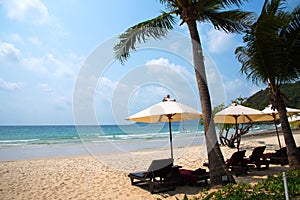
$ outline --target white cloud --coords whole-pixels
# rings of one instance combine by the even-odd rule
[[[72,64],[67,61],[64,61],[57,58],[52,54],[47,54],[44,60],[45,63],[48,68],[54,68],[54,73],[53,71],[54,76],[59,77],[74,77],[74,67],[72,70]]]
[[[97,96],[99,97],[99,101],[104,102],[111,102],[112,98],[113,91],[117,84],[117,82],[115,82],[106,77],[102,77],[98,80],[98,84],[96,90]]]
[[[29,40],[29,41],[36,46],[39,47],[42,45],[42,41],[40,40],[38,39],[40,38],[35,37],[31,37],[27,39]]]
[[[166,65],[170,66],[172,64],[170,64],[168,59],[162,58],[158,58],[160,59],[153,59],[146,62],[146,65]],[[173,63],[172,65],[174,65]]]
[[[11,37],[13,41],[21,44],[24,44],[23,38],[18,34],[14,33],[10,35],[12,36]]]
[[[79,68],[81,63],[79,60],[80,57],[76,57],[72,55],[68,57],[68,55],[65,60],[60,59],[55,56],[56,55],[50,54],[46,54],[45,56],[41,57],[31,57],[23,58],[21,65],[28,70],[38,74],[45,75],[53,76],[59,78],[74,78],[76,75],[76,73]]]
[[[27,57],[29,58],[24,58],[22,61],[22,66],[26,68],[26,69],[35,73],[45,75],[49,73],[49,72],[47,68],[44,64],[44,59],[40,57]]]
[[[210,52],[215,53],[220,53],[224,52],[229,49],[234,49],[235,45],[236,47],[236,42],[234,39],[234,35],[232,34],[228,34],[221,31],[215,30],[216,29],[212,29],[206,33],[204,39],[205,37],[205,43],[208,49],[206,49]]]
[[[235,35],[233,34],[229,34],[225,33],[222,31],[216,30],[209,24],[202,24],[199,26],[199,30],[204,50],[205,50],[211,53],[220,53],[228,51],[232,51],[229,49],[234,49],[237,45],[237,41],[235,41]]]
[[[0,41],[0,59],[3,60],[15,62],[17,62],[21,60],[21,51],[14,46],[14,45],[9,43],[3,42]]]
[[[206,77],[208,81],[208,85],[212,102],[213,106],[221,103],[225,101],[225,91],[223,81],[220,73],[216,66],[216,65],[211,59],[209,56],[205,55],[204,59],[206,71]],[[164,58],[159,58],[161,59],[156,59],[150,60],[145,64],[150,66],[153,65],[168,67],[175,71],[177,73],[181,75],[192,87],[197,88],[196,78],[194,73],[193,66],[192,67],[192,72],[188,70],[188,68],[183,66],[174,64],[169,62],[169,60]],[[170,76],[170,81],[169,83],[173,85],[176,84],[176,79],[173,73],[173,77],[171,76],[171,72],[169,76],[167,73],[166,77]],[[153,72],[153,70],[157,70],[156,74],[160,74],[159,71],[163,69],[159,68],[153,68],[149,67]],[[181,87],[180,81],[177,85],[178,88],[182,88]]]
[[[17,90],[21,88],[22,84],[18,82],[8,82],[4,80],[1,77],[0,79],[0,90],[10,91]]]
[[[56,17],[49,14],[48,10],[45,4],[40,0],[2,0],[4,1],[0,1],[0,5],[1,3],[5,8],[7,12],[7,17],[13,20],[16,20],[20,22],[31,23],[37,25],[46,25],[50,27],[49,31],[53,32],[57,35],[62,36],[67,36],[70,34],[64,30],[64,27]]]
[[[170,78],[168,84],[173,85],[177,88],[176,93],[181,92],[181,98],[185,98],[190,95],[186,95],[182,85],[187,83],[196,91],[198,91],[195,74],[191,72],[185,67],[171,63],[170,63],[168,59],[161,58],[156,60],[151,60],[147,62],[147,65],[154,64],[160,65],[171,68],[173,70],[177,73],[180,74],[183,79],[182,81],[178,81],[178,77],[173,73],[167,74],[164,79]],[[210,93],[212,104],[215,105],[219,104],[225,101],[225,93],[224,84],[220,73],[215,64],[210,57],[206,56],[204,61],[206,69],[206,77],[208,81],[208,85]],[[155,70],[163,70],[160,68],[153,68],[155,69],[149,68]],[[198,92],[193,94],[198,98]],[[186,99],[184,99],[184,101],[189,101]],[[192,66],[192,71],[194,71]]]
[[[41,90],[47,92],[51,92],[54,90],[46,83],[41,83],[37,86],[41,89],[43,89]]]
[[[48,23],[50,19],[48,11],[45,5],[39,0],[6,0],[2,1],[2,3],[7,10],[7,14],[10,19],[14,19],[20,21],[31,21],[35,23],[42,24]]]
[[[153,59],[146,62],[146,66],[156,65],[161,66],[169,67],[170,68],[179,74],[180,74],[186,78],[186,79],[191,80],[195,79],[195,77],[191,72],[187,70],[187,68],[180,65],[177,65],[169,62],[169,60],[165,58],[160,58],[158,59]],[[159,68],[155,68],[152,70],[159,70]]]

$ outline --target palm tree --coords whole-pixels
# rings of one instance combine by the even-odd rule
[[[147,21],[138,24],[128,29],[122,34],[119,36],[120,42],[114,47],[116,56],[123,64],[129,57],[130,50],[135,50],[135,44],[137,43],[146,42],[148,38],[160,39],[166,36],[169,30],[170,32],[176,24],[176,17],[180,17],[181,21],[180,25],[186,23],[188,27],[191,39],[193,52],[193,60],[197,83],[200,96],[202,110],[203,114],[204,127],[208,156],[210,173],[211,187],[223,186],[226,182],[235,183],[233,176],[229,174],[228,170],[224,162],[224,159],[218,143],[214,124],[212,116],[211,103],[207,82],[204,63],[202,50],[199,33],[197,27],[197,22],[211,22],[215,29],[224,31],[227,33],[241,33],[252,21],[252,13],[244,12],[238,9],[232,10],[227,9],[231,6],[241,6],[244,0],[160,0],[168,12],[163,12],[157,17]]]
[[[281,90],[281,85],[285,83],[292,82],[298,79],[300,74],[300,61],[299,57],[300,53],[300,6],[296,7],[291,13],[284,11],[284,0],[265,0],[260,16],[247,32],[243,39],[247,46],[237,48],[235,53],[238,59],[242,64],[241,72],[247,75],[247,78],[251,79],[255,83],[261,82],[268,85],[270,88],[272,98],[272,102],[274,106],[278,111],[280,117],[280,121],[287,149],[288,158],[290,167],[300,169],[300,155],[297,151],[296,146],[288,120],[286,113],[286,107]]]

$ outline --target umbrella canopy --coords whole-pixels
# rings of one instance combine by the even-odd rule
[[[171,115],[171,121],[175,122],[176,121],[180,121],[197,119],[202,117],[202,113],[195,109],[183,104],[179,103],[175,101],[164,101],[166,102],[161,102],[147,108],[125,119],[140,122],[150,123],[165,122],[169,122],[169,118]]]
[[[265,109],[262,110],[263,113],[272,115],[276,120],[279,119],[279,115],[277,110],[276,109],[275,107],[273,110],[272,105],[268,105]],[[289,116],[294,115],[300,113],[300,109],[290,108],[287,107],[286,109],[287,111],[287,115]]]
[[[254,122],[271,121],[274,119],[269,115],[264,113],[258,110],[254,109],[244,106],[235,103],[221,111],[215,114],[214,121],[216,123],[235,124],[240,124]]]
[[[300,121],[300,116],[295,116],[293,117],[289,117],[288,121],[291,122],[293,122]]]
[[[281,144],[279,136],[278,129],[276,124],[276,120],[278,120],[280,118],[277,110],[275,109],[277,108],[273,108],[272,105],[268,105],[265,109],[262,110],[263,113],[268,114],[271,116],[272,116],[274,123],[276,131],[278,141],[279,145],[280,149],[281,148]],[[289,116],[300,113],[300,110],[299,109],[291,108],[286,108],[287,112],[286,114]]]
[[[221,111],[215,114],[214,121],[215,123],[234,124],[235,124],[235,131],[236,129],[235,135],[237,139],[237,148],[239,151],[239,146],[241,138],[241,134],[238,134],[238,124],[242,124],[255,122],[270,121],[274,119],[270,116],[270,115],[262,113],[261,111],[244,106],[240,105],[236,103],[233,103],[228,107]]]
[[[165,122],[169,122],[170,143],[171,151],[171,158],[173,158],[172,134],[171,122],[176,121],[180,121],[197,119],[202,117],[202,113],[195,109],[186,105],[179,103],[174,99],[164,98],[163,102],[158,103],[143,110],[133,115],[126,118],[128,120],[130,120],[138,122],[150,123]]]

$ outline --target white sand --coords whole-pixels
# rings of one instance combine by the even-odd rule
[[[128,172],[146,170],[153,159],[168,158],[171,152],[167,149],[166,150],[144,151],[128,153],[83,156],[59,158],[36,159],[28,160],[0,162],[0,199],[42,199],[123,199],[141,199],[145,200],[160,199],[175,199],[175,196],[182,200],[184,194],[191,196],[196,195],[203,188],[199,187],[183,186],[177,187],[175,191],[166,192],[161,194],[150,194],[149,191],[136,186],[131,186],[130,180],[127,176]],[[207,159],[206,149],[205,145],[174,149],[175,164],[183,166],[186,169],[196,169],[202,166],[203,162]],[[241,149],[246,149],[247,157],[256,146],[263,145],[267,146],[266,152],[271,152],[279,148],[276,136],[272,135],[264,135],[263,137],[259,136],[247,137],[242,140]],[[237,181],[250,182],[254,183],[264,178],[268,175],[287,170],[289,168],[271,164],[270,169],[258,171],[252,170],[247,176],[235,177]],[[230,149],[226,147],[221,147],[225,159],[229,158],[236,149]],[[294,137],[298,147],[300,144],[300,136],[299,132],[294,132]],[[282,145],[285,146],[283,138],[281,136]]]

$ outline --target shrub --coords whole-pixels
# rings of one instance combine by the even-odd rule
[[[210,193],[206,191],[200,192],[199,196],[193,198],[195,199],[216,200],[226,199],[235,200],[245,199],[250,200],[264,200],[268,199],[272,200],[285,199],[285,193],[284,188],[283,177],[281,173],[276,175],[270,176],[265,180],[261,181],[255,185],[247,184],[241,182],[234,185],[227,185],[223,188],[218,190],[215,192]],[[300,170],[293,170],[295,171],[290,171],[285,174],[287,178],[289,195],[290,199],[300,199]],[[186,195],[184,200],[188,200]]]

